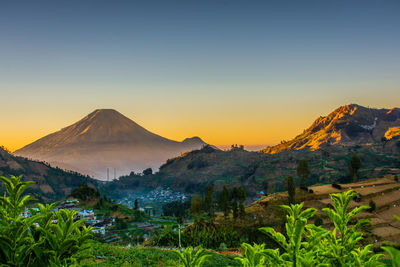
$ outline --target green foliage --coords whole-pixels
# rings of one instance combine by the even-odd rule
[[[391,246],[383,246],[382,249],[386,251],[390,256],[392,259],[392,266],[395,267],[400,267],[400,250],[397,249]],[[400,217],[399,216],[395,216],[395,218],[399,221],[400,221]]]
[[[239,215],[239,213],[237,201],[233,201],[232,205],[233,217],[235,219],[237,219]]]
[[[153,240],[154,245],[160,246],[164,246],[177,247],[179,244],[178,236],[178,232],[173,230],[172,226],[164,226],[161,230],[156,232],[152,238]]]
[[[189,211],[191,215],[192,216],[196,216],[200,214],[202,212],[203,208],[203,201],[201,197],[197,194],[195,194],[192,200],[191,206]]]
[[[72,191],[71,195],[74,197],[84,201],[89,200],[100,196],[99,192],[95,189],[90,187],[86,184],[83,184],[78,186]]]
[[[22,175],[18,177],[12,176],[8,179],[0,175],[0,179],[6,188],[7,196],[0,197],[0,265],[15,266],[60,266],[74,263],[77,259],[77,253],[88,248],[88,243],[91,238],[91,229],[84,226],[80,229],[84,220],[74,221],[76,213],[74,211],[62,210],[53,213],[55,204],[47,205],[37,204],[40,211],[29,218],[25,218],[20,215],[26,208],[36,200],[30,196],[22,193],[34,182],[21,182]],[[55,219],[57,224],[52,224]]]
[[[182,251],[174,251],[179,257],[180,258],[180,262],[179,266],[184,267],[198,267],[202,266],[206,259],[211,256],[201,247],[198,247],[196,251],[193,247],[188,247]]]
[[[374,212],[376,209],[376,205],[375,201],[371,199],[369,203],[369,207],[370,207],[368,211],[370,212]]]
[[[384,247],[381,248],[386,251],[389,254],[392,259],[392,266],[395,267],[400,267],[400,250],[398,250],[392,247],[388,246]]]
[[[143,170],[143,175],[146,176],[154,174],[153,173],[152,169],[150,168],[146,168],[148,169]]]
[[[246,199],[246,192],[244,188],[244,187],[241,186],[239,189],[239,200],[240,202],[244,202]]]
[[[314,219],[314,223],[316,226],[320,226],[323,225],[323,218],[320,216],[315,216]]]
[[[230,202],[229,204],[230,197],[229,192],[226,186],[224,185],[222,192],[221,192],[219,197],[218,204],[219,208],[224,212],[224,216],[226,217],[229,215],[230,209]]]
[[[166,216],[185,217],[187,217],[187,212],[189,209],[191,205],[191,202],[189,201],[182,202],[180,201],[172,201],[174,202],[165,203],[162,205],[163,215]]]
[[[214,210],[213,206],[214,194],[214,189],[213,184],[210,184],[208,187],[205,195],[203,208],[206,213],[211,217],[214,217]]]
[[[170,250],[164,250],[156,248],[150,248],[138,246],[127,248],[113,245],[94,242],[91,247],[91,248],[79,254],[80,257],[84,259],[80,261],[79,266],[86,267],[91,267],[95,266],[100,267],[110,267],[117,266],[134,267],[167,266],[165,267],[179,266],[179,261],[180,257],[174,252]],[[214,252],[210,252],[210,255],[203,264],[202,267],[231,266],[239,266],[232,257],[218,254]]]
[[[246,215],[245,210],[244,204],[245,203],[241,202],[239,204],[239,215],[240,219],[244,219],[245,215]]]
[[[354,182],[358,180],[359,168],[360,170],[361,165],[361,161],[357,154],[353,154],[352,158],[350,162],[350,176]]]
[[[265,244],[261,244],[261,245],[254,244],[254,246],[252,246],[246,243],[242,243],[242,247],[244,250],[244,256],[243,258],[237,257],[236,260],[240,262],[243,267],[261,267],[266,266],[267,260],[265,256]]]
[[[273,238],[279,245],[281,249],[265,249],[259,245],[252,246],[248,244],[243,244],[245,251],[245,257],[238,260],[240,260],[244,266],[361,266],[384,266],[379,259],[384,255],[378,254],[373,254],[372,244],[362,247],[358,244],[362,239],[362,233],[357,231],[369,222],[366,220],[358,220],[354,226],[350,226],[349,223],[356,215],[368,209],[368,206],[357,207],[350,211],[348,211],[349,202],[357,195],[352,190],[337,194],[330,194],[333,201],[333,209],[323,209],[334,224],[335,228],[331,231],[327,230],[320,226],[316,226],[313,224],[308,224],[308,220],[316,213],[316,209],[310,208],[302,211],[303,203],[289,206],[283,205],[282,207],[288,213],[285,226],[286,230],[286,236],[269,227],[259,229]]]
[[[297,169],[297,174],[300,178],[300,188],[306,188],[307,186],[306,182],[306,178],[310,175],[310,171],[309,169],[308,162],[306,159],[302,159],[301,161],[300,159]]]
[[[295,197],[296,191],[295,184],[293,176],[289,176],[287,179],[287,183],[288,199],[289,204],[295,204]]]
[[[221,243],[225,243],[227,247],[236,247],[240,246],[241,240],[240,242],[241,236],[237,230],[231,226],[227,225],[219,224],[212,222],[206,222],[201,220],[196,222],[192,225],[186,227],[183,233],[182,240],[184,246],[198,246],[200,245],[207,248],[218,248]]]

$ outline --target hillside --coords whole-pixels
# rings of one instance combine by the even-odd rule
[[[35,183],[27,191],[42,202],[50,202],[63,199],[71,194],[72,190],[78,185],[86,183],[93,187],[98,186],[97,181],[87,176],[84,176],[78,173],[50,167],[49,165],[42,162],[34,161],[12,155],[0,147],[0,175],[3,176],[16,175],[14,176],[23,175],[24,181],[34,181]]]
[[[152,133],[113,109],[97,109],[79,121],[59,131],[46,136],[14,152],[15,155],[48,162],[53,165],[91,175],[102,180],[107,179],[107,167],[109,171],[109,176],[112,180],[115,170],[119,175],[128,174],[132,171],[141,171],[149,167],[156,169],[168,158],[177,156],[184,152],[203,147],[204,143],[199,137],[188,138],[181,142],[171,140]]]
[[[281,144],[265,148],[262,152],[272,154],[292,150],[315,150],[334,145],[352,145],[381,144],[384,151],[389,152],[400,152],[400,135],[399,131],[400,121],[400,108],[386,109],[378,109],[368,108],[354,104],[340,107],[325,117],[321,117],[315,120],[313,124],[301,134],[289,141],[282,142]]]
[[[187,193],[203,192],[209,183],[214,183],[216,190],[221,190],[224,184],[229,187],[238,186],[244,186],[250,196],[256,196],[260,190],[271,193],[284,190],[283,180],[290,175],[296,176],[296,170],[299,160],[304,158],[308,160],[311,174],[307,180],[308,185],[320,183],[349,182],[349,162],[354,153],[360,156],[362,164],[359,175],[360,179],[368,179],[381,176],[390,173],[400,173],[400,159],[397,154],[383,152],[380,145],[370,146],[343,146],[339,145],[313,151],[297,150],[274,154],[251,152],[238,148],[234,148],[228,151],[216,150],[209,146],[202,149],[183,154],[182,156],[171,159],[161,166],[158,173],[143,176],[133,174],[122,177],[118,180],[108,184],[109,192],[117,196],[121,193],[127,191],[141,191],[159,186],[168,187]]]
[[[365,212],[359,215],[356,219],[367,218],[371,220],[372,228],[367,230],[366,233],[369,237],[371,242],[377,241],[377,246],[384,241],[397,242],[400,237],[400,224],[394,217],[394,215],[400,216],[400,183],[395,180],[395,176],[387,176],[382,178],[374,179],[356,183],[344,184],[340,184],[341,189],[334,188],[332,185],[318,185],[309,187],[314,193],[306,193],[301,190],[297,191],[297,198],[299,202],[304,201],[304,208],[313,207],[319,210],[316,216],[322,218],[325,225],[330,221],[321,209],[332,205],[332,201],[329,196],[329,194],[341,192],[349,190],[354,190],[361,198],[359,202],[353,200],[348,207],[352,208],[362,205],[369,205],[372,200],[376,205],[376,210],[369,212]],[[266,222],[273,225],[279,225],[280,220],[284,220],[280,215],[280,211],[279,205],[287,203],[287,192],[268,195],[246,207],[246,213],[261,217]]]

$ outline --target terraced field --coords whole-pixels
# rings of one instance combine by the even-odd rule
[[[332,224],[321,209],[327,207],[331,207],[332,203],[329,194],[352,190],[358,193],[360,199],[358,202],[352,201],[348,207],[353,208],[362,205],[369,205],[371,200],[375,202],[377,208],[372,212],[365,212],[356,217],[359,219],[366,218],[370,219],[372,227],[368,233],[371,242],[379,244],[384,241],[397,242],[400,240],[400,224],[394,217],[395,215],[400,216],[400,183],[395,181],[394,176],[386,176],[384,177],[355,183],[345,184],[340,184],[341,189],[334,188],[332,185],[318,185],[309,187],[314,193],[307,193],[301,190],[297,190],[297,202],[305,201],[304,208],[313,207],[319,210],[317,215],[322,216],[324,224],[329,228]],[[267,223],[274,225],[275,221],[282,216],[279,205],[287,203],[287,192],[276,193],[262,198],[246,207],[246,212],[261,217],[266,218]]]

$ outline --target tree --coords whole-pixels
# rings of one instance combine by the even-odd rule
[[[239,189],[237,187],[233,187],[231,196],[231,200],[238,200],[239,198]]]
[[[207,212],[210,217],[213,217],[214,215],[213,205],[214,191],[213,184],[210,184],[207,189],[206,194],[204,200],[204,211]]]
[[[146,175],[151,175],[153,172],[151,168],[146,168],[148,169],[143,170],[143,175],[148,176]]]
[[[196,216],[201,213],[203,204],[202,202],[203,202],[202,198],[197,194],[195,194],[192,200],[191,206],[189,211],[192,217]]]
[[[287,184],[288,198],[289,204],[295,204],[295,190],[296,190],[293,176],[289,176],[287,179]]]
[[[242,187],[240,187],[239,190],[239,198],[240,202],[244,202],[246,199],[246,192],[244,188]]]
[[[229,192],[226,186],[224,185],[222,192],[220,194],[218,204],[220,209],[224,212],[224,216],[227,217],[229,214],[230,210],[230,206],[229,201],[230,197]]]
[[[235,219],[237,218],[239,214],[237,201],[233,201],[232,205],[233,217]]]
[[[267,179],[263,181],[262,186],[265,196],[266,195],[268,194],[269,187],[269,183],[268,179]]]
[[[138,199],[135,199],[134,204],[134,210],[138,210],[139,208]]]
[[[95,189],[90,187],[86,184],[82,184],[78,186],[71,192],[71,196],[72,196],[79,199],[84,201],[92,199],[100,196],[100,193]]]
[[[240,202],[239,205],[239,217],[242,219],[244,219],[245,215],[245,208],[243,202]]]
[[[297,169],[297,174],[300,178],[300,188],[305,188],[307,187],[306,180],[307,178],[310,174],[309,165],[308,167],[308,162],[306,159],[302,159],[301,161],[300,159]]]
[[[358,179],[358,173],[361,166],[361,161],[357,154],[353,154],[350,164],[350,176],[355,183]]]

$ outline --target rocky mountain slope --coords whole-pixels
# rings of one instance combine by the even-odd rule
[[[24,180],[29,181],[34,181],[35,183],[28,189],[29,193],[33,195],[41,201],[46,202],[60,200],[70,195],[70,194],[75,187],[81,184],[87,183],[90,187],[97,187],[98,185],[97,181],[89,177],[73,172],[51,167],[49,165],[42,162],[32,161],[22,157],[13,156],[2,148],[0,148],[0,175],[3,176],[16,175],[14,176],[23,175]]]
[[[378,143],[383,145],[383,150],[389,152],[400,152],[400,108],[386,109],[378,109],[368,108],[354,104],[339,107],[327,116],[316,119],[312,125],[301,134],[289,141],[273,146],[265,148],[262,152],[272,154],[292,150],[315,150],[329,146],[336,145],[362,145]]]
[[[199,137],[188,138],[181,142],[170,140],[150,132],[115,110],[109,109],[99,109],[86,116],[81,120],[59,131],[46,136],[14,152],[15,155],[48,162],[53,165],[91,175],[102,180],[107,179],[107,167],[112,180],[115,170],[119,174],[126,174],[132,171],[141,171],[146,168],[157,169],[166,159],[180,155],[181,153],[200,148],[206,144]]]

